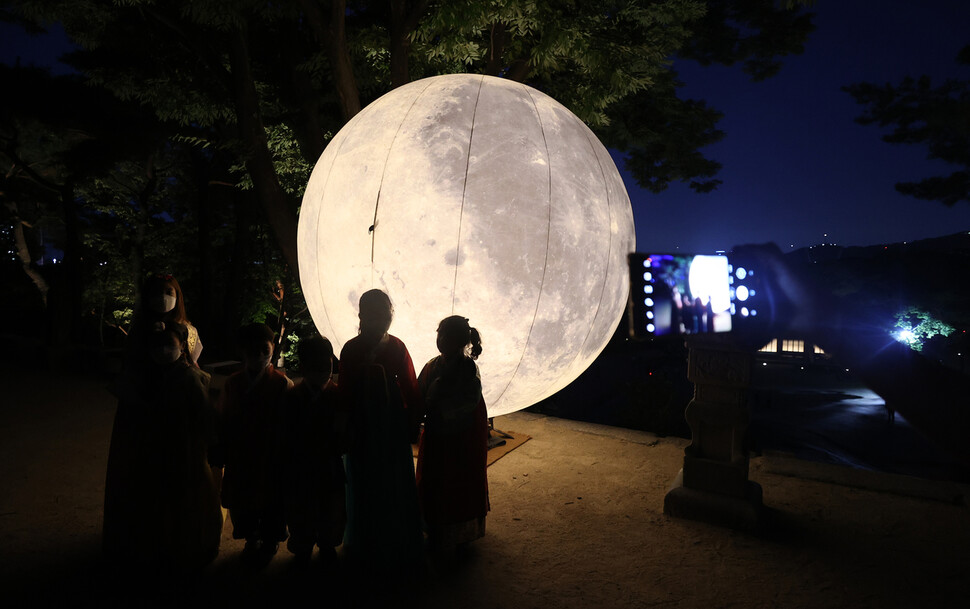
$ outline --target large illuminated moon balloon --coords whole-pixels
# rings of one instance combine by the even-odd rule
[[[479,362],[489,416],[502,415],[530,406],[566,386],[582,372],[605,347],[625,309],[629,284],[626,257],[634,248],[633,214],[623,182],[606,149],[580,119],[552,98],[528,86],[495,77],[462,74],[428,78],[397,88],[366,107],[338,132],[315,165],[304,196],[299,223],[298,250],[302,289],[317,329],[339,348],[358,333],[358,297],[369,288],[383,288],[394,302],[395,314],[390,332],[405,342],[418,370],[436,353],[437,322],[453,313],[465,316],[482,333],[484,350]]]

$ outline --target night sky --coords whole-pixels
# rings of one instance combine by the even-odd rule
[[[943,163],[927,161],[924,147],[889,145],[881,141],[882,129],[853,122],[863,109],[840,87],[857,82],[897,83],[905,76],[927,74],[938,84],[948,77],[970,79],[970,67],[959,67],[954,60],[961,47],[970,43],[970,2],[963,0],[882,0],[878,2],[818,0],[815,7],[817,30],[810,36],[803,55],[786,58],[780,74],[764,82],[750,82],[738,67],[701,67],[687,61],[674,64],[685,84],[683,96],[706,100],[726,114],[718,127],[727,133],[723,141],[703,151],[723,164],[717,191],[697,195],[685,185],[675,184],[659,196],[640,189],[625,175],[637,225],[637,250],[708,252],[744,243],[774,241],[785,250],[826,242],[844,245],[864,245],[921,239],[970,230],[970,203],[948,208],[939,202],[918,200],[895,192],[894,182],[950,173],[954,168]],[[40,65],[55,65],[61,46],[49,42],[39,45],[5,25],[0,32],[0,61],[11,65],[18,55]]]
[[[919,200],[895,192],[894,183],[950,174],[956,167],[926,160],[926,148],[886,144],[879,126],[862,126],[852,120],[864,110],[840,87],[862,81],[897,84],[904,76],[928,74],[936,84],[948,78],[970,79],[970,67],[956,65],[955,58],[961,48],[970,43],[970,3],[965,0],[882,0],[878,2],[818,0],[814,8],[817,30],[811,34],[802,55],[786,58],[779,74],[767,81],[752,83],[736,68],[702,68],[688,61],[674,64],[685,84],[686,97],[705,99],[725,114],[719,126],[727,136],[703,152],[724,165],[718,177],[724,183],[714,192],[699,195],[679,183],[658,196],[640,189],[626,179],[637,225],[637,250],[707,252],[745,243],[773,241],[785,250],[827,242],[842,245],[867,245],[934,237],[970,230],[970,203],[948,208],[940,202]]]

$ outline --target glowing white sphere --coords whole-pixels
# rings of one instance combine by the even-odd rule
[[[466,317],[482,332],[484,352],[478,361],[490,417],[519,410],[548,397],[575,379],[605,347],[625,309],[629,287],[626,255],[633,250],[635,237],[631,206],[621,178],[606,149],[580,119],[552,98],[527,86],[500,78],[462,74],[429,78],[397,88],[369,105],[342,128],[318,160],[307,186],[300,215],[298,241],[301,285],[316,327],[339,348],[358,333],[358,297],[369,288],[386,290],[396,309],[390,332],[405,341],[417,369],[436,354],[436,330],[439,320],[456,313]]]

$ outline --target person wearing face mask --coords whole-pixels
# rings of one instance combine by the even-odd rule
[[[119,401],[136,400],[139,388],[144,386],[144,382],[151,360],[148,349],[148,342],[155,333],[175,324],[183,325],[188,334],[184,344],[188,362],[198,367],[197,361],[202,351],[202,345],[197,329],[188,321],[181,289],[177,280],[170,275],[155,274],[149,277],[143,283],[138,304],[130,330],[127,337],[125,353],[121,371],[112,388]]]
[[[222,526],[222,518],[216,482],[208,465],[208,449],[213,438],[214,414],[208,399],[209,375],[188,362],[186,354],[188,330],[183,324],[173,323],[147,337],[146,346],[149,358],[137,399],[120,403],[113,428],[106,475],[103,534],[103,549],[109,559],[125,569],[148,567],[161,568],[165,573],[197,571],[213,560],[218,552]]]
[[[233,525],[233,538],[247,540],[242,557],[247,564],[256,567],[266,566],[276,552],[280,542],[287,539],[282,486],[284,465],[283,446],[285,393],[293,383],[270,363],[276,342],[273,330],[264,324],[252,324],[240,328],[237,342],[243,359],[243,369],[228,378],[221,393],[217,408],[219,415],[219,446],[210,459],[212,465],[224,467],[221,498],[223,507],[228,509]]]
[[[142,294],[142,308],[138,321],[138,330],[148,329],[155,331],[162,329],[168,324],[181,324],[187,327],[188,337],[186,341],[186,349],[190,362],[197,365],[198,360],[202,350],[202,344],[197,329],[191,324],[187,318],[183,295],[178,282],[172,275],[152,275],[145,283]]]

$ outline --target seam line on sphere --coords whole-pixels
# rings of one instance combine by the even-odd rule
[[[343,136],[339,133],[329,143],[336,146],[330,159],[330,164],[326,168],[323,187],[319,191],[321,195],[313,211],[315,215],[312,230],[312,252],[315,267],[319,259],[320,239],[320,221],[325,201],[323,196],[327,193],[335,164],[340,156],[340,152],[348,137],[345,132]],[[324,282],[320,281],[319,273],[317,273],[312,282],[314,286],[313,291],[316,296],[316,301],[320,303],[330,336],[337,336],[327,306],[327,300],[323,288]],[[301,286],[306,286],[308,282],[303,281],[304,266],[299,263],[299,249],[298,251],[298,272],[301,278]],[[299,246],[299,231],[303,221],[303,213],[304,205],[301,204],[298,217],[298,248]],[[364,111],[357,114],[348,121],[345,127],[357,123]],[[325,148],[318,161],[328,154],[327,148]],[[306,231],[311,231],[308,227]]]
[[[483,75],[480,79],[478,91],[472,115],[471,126],[468,147],[466,155],[466,165],[463,182],[461,203],[459,215],[458,234],[455,256],[455,269],[453,281],[451,314],[455,315],[455,308],[458,272],[460,255],[463,214],[470,162],[472,142],[474,137],[477,112],[485,77]]]
[[[511,385],[517,373],[523,358],[528,349],[532,333],[538,313],[540,302],[542,298],[542,290],[544,286],[548,264],[550,236],[551,232],[552,199],[552,160],[541,115],[537,104],[528,87],[522,84],[523,89],[533,104],[542,137],[547,160],[547,203],[548,215],[546,229],[546,243],[543,268],[538,294],[533,314],[525,344],[519,358],[506,386],[494,402],[499,403]]]
[[[381,195],[383,188],[383,182],[386,175],[387,165],[398,136],[417,102],[432,84],[429,82],[425,86],[412,100],[411,104],[398,127],[388,147],[381,173],[381,179],[375,203],[374,214],[372,225],[373,229],[371,235],[371,284],[373,287],[374,279],[374,258],[377,232],[378,214],[380,203]]]
[[[582,357],[583,351],[589,339],[601,310],[611,268],[612,262],[612,253],[614,242],[612,227],[614,216],[613,202],[611,199],[609,186],[603,162],[593,141],[590,137],[591,133],[587,131],[585,134],[587,142],[596,161],[604,188],[608,216],[610,223],[608,227],[610,238],[606,253],[606,267],[602,277],[599,297],[596,304],[596,310],[592,318],[583,341],[577,354],[577,359]]]

